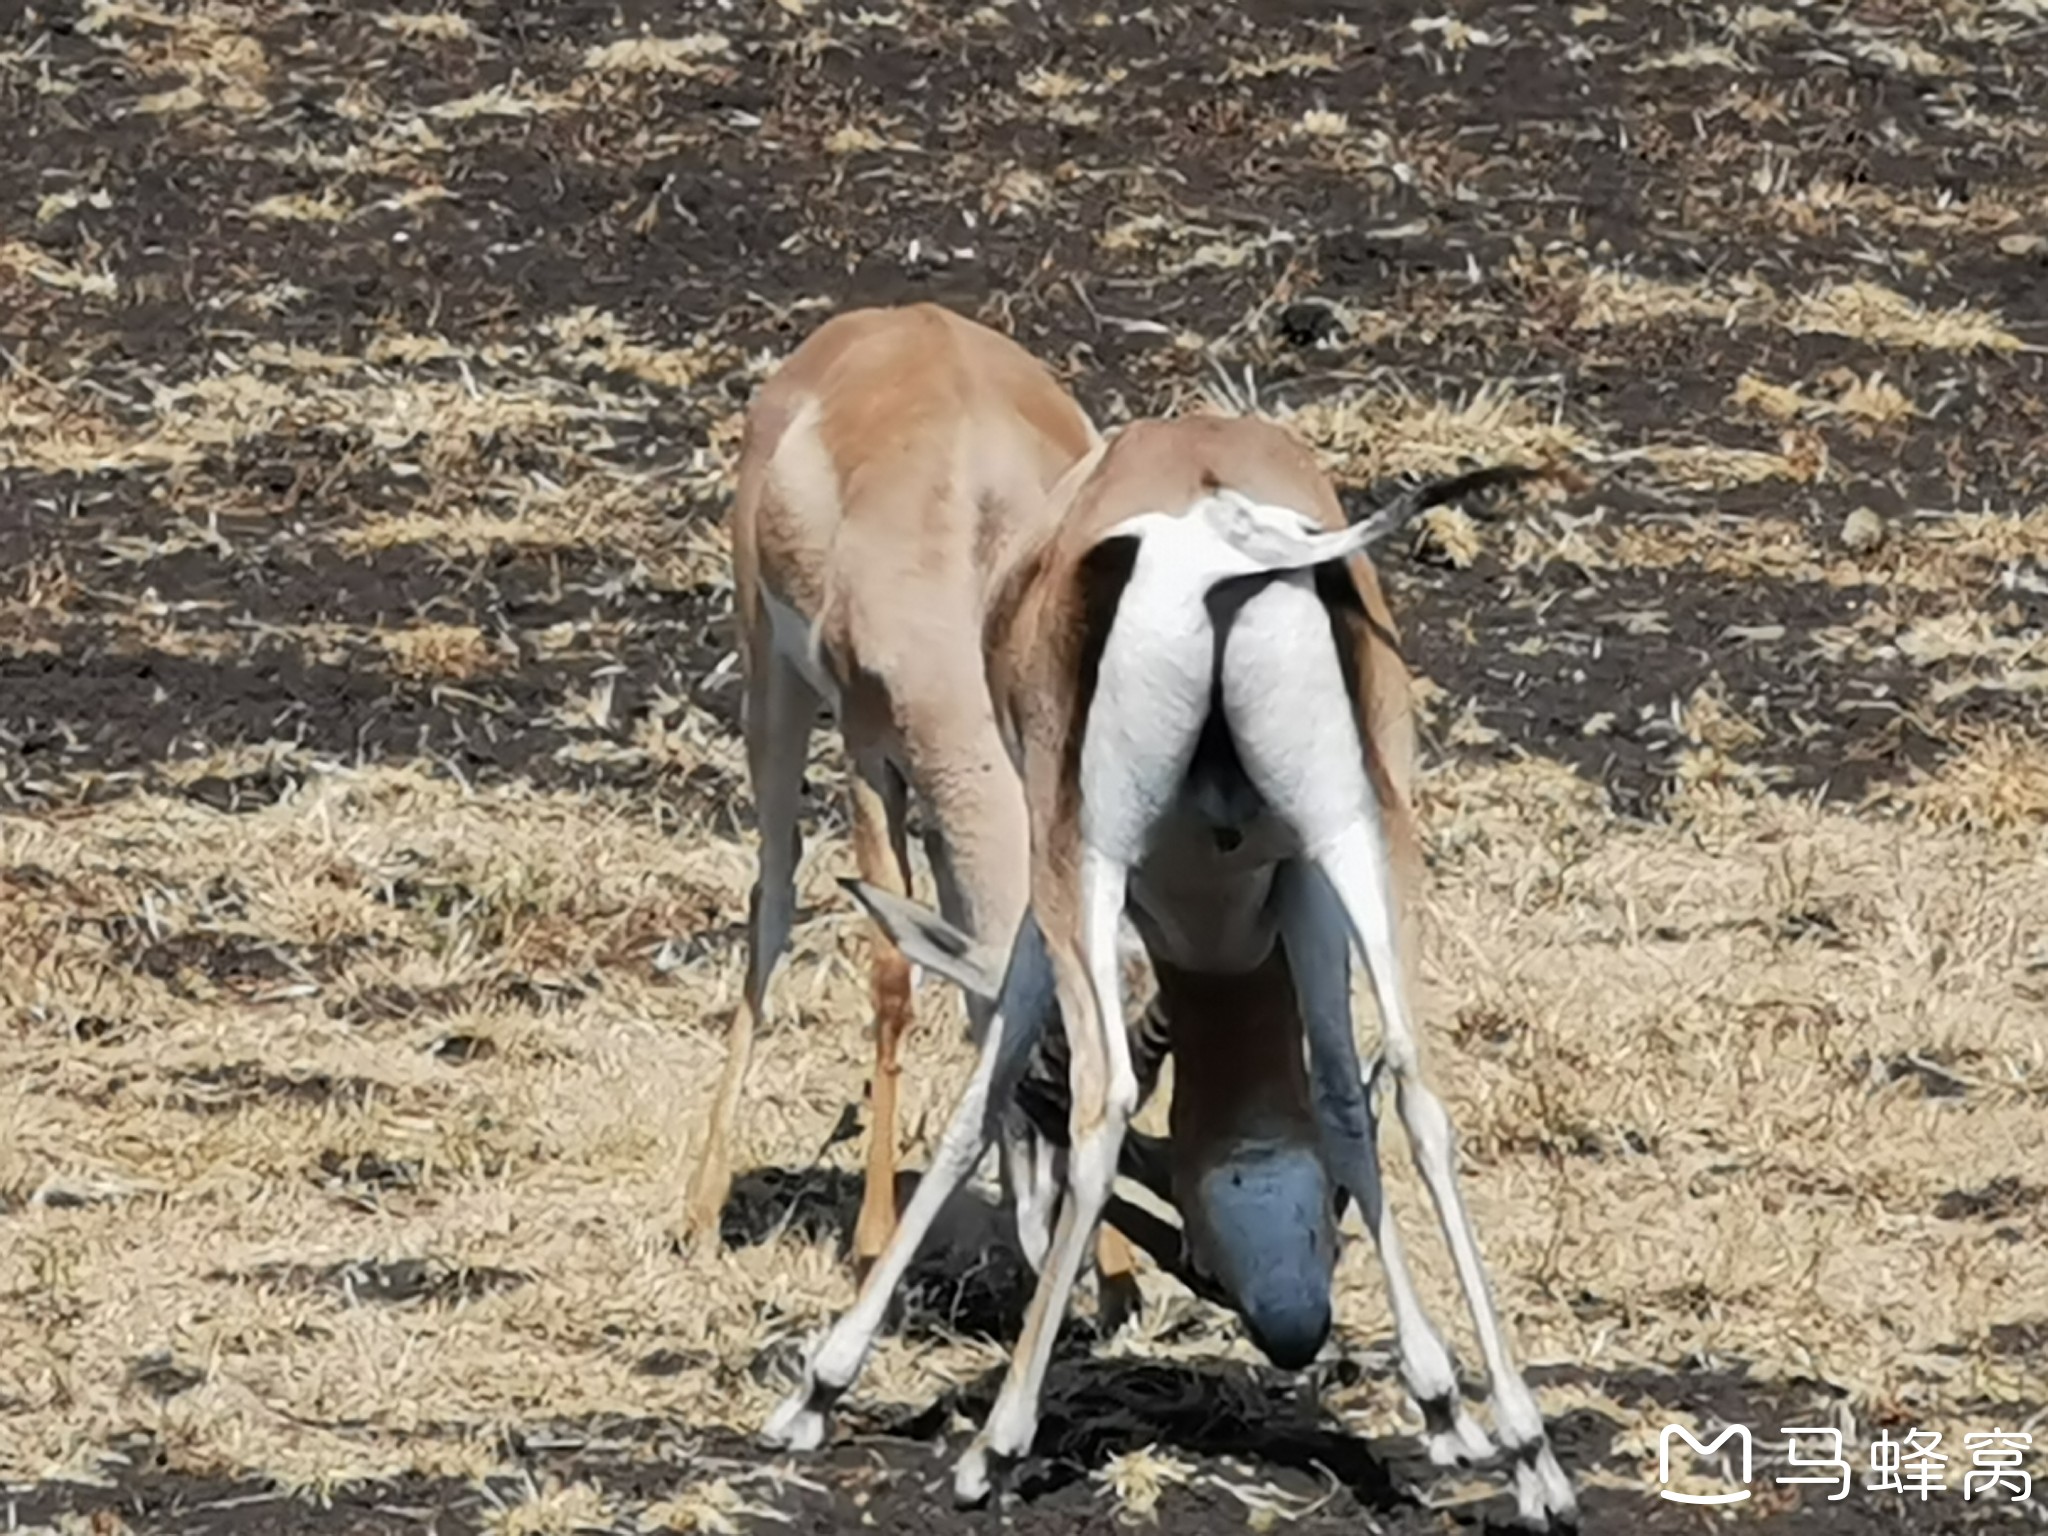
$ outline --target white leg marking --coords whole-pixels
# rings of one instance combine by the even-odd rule
[[[1009,1194],[1014,1203],[1016,1226],[1021,1252],[1035,1273],[1042,1272],[1051,1244],[1060,1184],[1058,1149],[1036,1135],[1034,1130],[1017,1130],[1008,1119],[1017,1112],[1006,1108],[1005,1137],[1002,1149],[1006,1167],[1011,1167]]]
[[[990,1493],[992,1472],[1014,1462],[1028,1451],[1037,1427],[1039,1398],[1060,1324],[1114,1182],[1122,1137],[1136,1103],[1137,1089],[1123,1017],[1117,936],[1129,871],[1114,858],[1084,846],[1080,874],[1085,995],[1062,997],[1071,1044],[1072,1126],[1066,1197],[1061,1203],[1051,1251],[1032,1302],[1023,1340],[983,1428],[955,1468],[955,1498],[959,1503],[978,1504]],[[1107,1068],[1103,1083],[1084,1081],[1094,1061]],[[1080,1032],[1093,1031],[1093,1048]],[[1099,1094],[1100,1116],[1090,1112]]]
[[[1457,1188],[1449,1117],[1421,1078],[1418,1041],[1405,995],[1388,849],[1325,613],[1306,574],[1275,578],[1241,605],[1227,634],[1222,671],[1225,707],[1242,762],[1261,794],[1295,829],[1311,860],[1328,880],[1366,969],[1382,1019],[1384,1065],[1394,1074],[1399,1112],[1456,1264],[1490,1375],[1496,1432],[1516,1460],[1517,1497],[1522,1519],[1537,1525],[1576,1521],[1576,1501],[1548,1443],[1540,1415],[1504,1340],[1469,1218]]]
[[[1456,1180],[1454,1131],[1446,1111],[1421,1076],[1418,1045],[1401,986],[1386,848],[1374,812],[1334,838],[1316,860],[1337,895],[1366,963],[1383,1022],[1385,1063],[1395,1076],[1397,1107],[1455,1263],[1490,1377],[1495,1428],[1504,1448],[1514,1457],[1518,1508],[1523,1522],[1541,1530],[1555,1523],[1576,1523],[1576,1498],[1550,1447],[1541,1414],[1512,1357],[1497,1314],[1475,1234]]]
[[[1001,998],[984,1036],[973,1075],[953,1110],[931,1165],[919,1184],[891,1239],[874,1264],[854,1305],[830,1328],[807,1359],[802,1382],[773,1412],[761,1433],[767,1443],[799,1450],[815,1449],[824,1440],[833,1403],[852,1385],[869,1353],[895,1291],[945,1203],[979,1164],[993,1136],[998,1106],[1008,1103],[1053,1003],[1050,964],[1036,922],[1027,916],[1021,924]]]
[[[998,1170],[1002,1196],[1013,1211],[1020,1251],[1034,1271],[1041,1269],[1051,1240],[1051,1222],[1057,1191],[1049,1166],[1053,1149],[1043,1143],[1025,1115],[1005,1098],[996,1101],[1001,1105],[995,1136],[999,1147]],[[971,932],[970,902],[947,840],[935,829],[927,832],[924,841],[942,916],[957,928]],[[963,993],[971,1038],[978,1043],[984,1041],[992,1012],[992,1003],[967,991]]]

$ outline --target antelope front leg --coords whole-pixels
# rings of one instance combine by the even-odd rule
[[[888,1241],[864,1279],[854,1305],[833,1324],[809,1355],[800,1385],[774,1410],[760,1434],[766,1444],[800,1450],[816,1449],[825,1439],[832,1407],[854,1381],[871,1350],[893,1295],[944,1204],[979,1164],[993,1138],[1001,1106],[1008,1104],[1053,1002],[1050,966],[1037,924],[1028,914],[1020,926],[1000,1000],[983,1036],[973,1076],[957,1102],[932,1161]]]
[[[1377,1148],[1377,1125],[1370,1087],[1362,1080],[1350,1007],[1348,937],[1343,914],[1311,867],[1292,863],[1282,869],[1277,886],[1281,926],[1308,1037],[1316,1104],[1335,1168],[1358,1206],[1379,1253],[1394,1320],[1402,1379],[1425,1419],[1428,1454],[1437,1466],[1468,1464],[1488,1458],[1494,1448],[1461,1401],[1451,1355],[1420,1299],[1406,1261],[1398,1224],[1385,1200]]]
[[[912,1027],[911,964],[889,936],[877,931],[871,934],[870,972],[875,1038],[869,1138],[863,1196],[854,1236],[855,1272],[863,1276],[886,1245],[898,1218],[896,1190],[897,1131],[901,1044]],[[900,897],[909,895],[911,870],[905,833],[907,787],[887,761],[874,757],[857,762],[850,789],[855,852],[861,878]]]
[[[1073,1100],[1065,1197],[1061,1202],[1050,1253],[1029,1306],[1009,1370],[984,1426],[955,1469],[955,1502],[974,1506],[988,1497],[993,1478],[1028,1452],[1037,1427],[1039,1401],[1054,1342],[1087,1250],[1113,1187],[1122,1135],[1136,1106],[1137,1085],[1122,1017],[1117,932],[1128,881],[1124,864],[1085,847],[1080,860],[1079,945],[1071,928],[1053,950],[1054,975],[1068,1035]]]

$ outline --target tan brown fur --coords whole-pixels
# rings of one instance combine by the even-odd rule
[[[1008,338],[932,304],[848,312],[821,325],[759,391],[746,421],[730,525],[750,771],[759,810],[767,794],[790,795],[802,769],[769,721],[793,664],[777,650],[771,599],[807,623],[810,656],[839,692],[839,725],[852,766],[853,841],[861,877],[902,895],[910,891],[904,788],[920,795],[957,877],[963,925],[1004,945],[1026,905],[1026,820],[1021,788],[995,727],[979,643],[996,571],[1012,544],[1041,527],[1047,488],[1100,439],[1086,416],[1044,367]],[[911,967],[894,945],[875,935],[870,965],[877,1048],[866,1183],[854,1250],[864,1269],[895,1227],[896,1103],[900,1045],[911,1024]],[[774,956],[759,952],[762,888],[758,883],[750,910],[747,990],[729,1028],[726,1064],[685,1204],[689,1233],[713,1232],[730,1187],[729,1143]],[[1129,1252],[1105,1233],[1104,1275],[1129,1277]],[[786,809],[761,815],[764,826],[790,820]]]

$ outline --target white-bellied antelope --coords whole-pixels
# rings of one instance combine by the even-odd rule
[[[1483,1459],[1492,1446],[1462,1406],[1448,1348],[1420,1304],[1380,1182],[1372,1090],[1361,1076],[1350,1007],[1350,951],[1361,956],[1383,1027],[1379,1060],[1447,1239],[1491,1378],[1494,1427],[1513,1464],[1520,1517],[1539,1528],[1576,1522],[1576,1502],[1504,1336],[1455,1174],[1452,1124],[1423,1077],[1407,985],[1398,888],[1419,872],[1407,786],[1413,750],[1407,676],[1365,547],[1435,500],[1527,471],[1488,470],[1408,496],[1352,527],[1306,448],[1277,425],[1238,416],[1136,422],[1093,450],[1054,490],[1046,538],[1008,582],[989,618],[989,670],[1000,731],[1022,768],[1031,824],[1031,901],[1001,973],[980,1062],[897,1234],[856,1303],[810,1352],[803,1381],[763,1430],[777,1444],[814,1446],[870,1348],[889,1294],[940,1205],[977,1162],[1009,1106],[1047,1020],[1061,1019],[1070,1059],[1069,1152],[1055,1235],[1003,1385],[984,1427],[955,1470],[956,1498],[978,1503],[999,1469],[1029,1450],[1055,1332],[1114,1179],[1140,1086],[1125,1028],[1116,937],[1126,907],[1153,958],[1175,1058],[1175,1099],[1194,1086],[1194,1103],[1174,1116],[1171,1183],[1192,1251],[1275,1359],[1305,1360],[1327,1335],[1336,1192],[1357,1200],[1386,1270],[1404,1381],[1425,1416],[1431,1457],[1441,1464]]]
[[[759,867],[749,906],[745,991],[729,1025],[725,1062],[684,1205],[685,1234],[715,1242],[731,1183],[730,1140],[768,987],[790,938],[800,846],[798,820],[809,738],[822,708],[836,715],[851,767],[852,842],[863,880],[908,894],[907,792],[918,794],[930,828],[925,841],[943,915],[984,941],[1006,948],[1028,898],[1028,832],[1023,790],[996,723],[983,661],[982,626],[1014,545],[1036,534],[1048,489],[1101,438],[1083,411],[1042,364],[1009,338],[935,305],[850,311],[820,325],[759,390],[748,411],[730,523],[748,772],[756,809]],[[896,1222],[896,1115],[900,1044],[911,1023],[911,964],[879,934],[870,959],[876,1048],[865,1189],[853,1249],[863,1270],[887,1242]],[[1053,1158],[1019,1113],[1004,1126],[1005,1168],[1027,1257],[1039,1263],[1048,1247]],[[1099,1245],[1104,1286],[1134,1293],[1131,1254],[1108,1230]],[[988,1006],[970,999],[970,1018],[979,1031]]]

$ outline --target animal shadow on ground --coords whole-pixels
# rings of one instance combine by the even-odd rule
[[[1390,1512],[1414,1503],[1397,1481],[1385,1447],[1347,1431],[1320,1415],[1312,1378],[1296,1379],[1233,1362],[1195,1364],[1130,1358],[1093,1359],[1079,1338],[1064,1338],[1049,1374],[1031,1455],[1013,1489],[1026,1502],[1051,1496],[1092,1476],[1116,1457],[1143,1448],[1210,1464],[1224,1457],[1259,1467],[1261,1477],[1299,1482],[1301,1492],[1330,1491],[1333,1481],[1367,1510]],[[955,1413],[979,1424],[987,1417],[1004,1375],[996,1368],[909,1416],[868,1425],[877,1434],[928,1441],[939,1437]]]
[[[1303,1498],[1341,1488],[1361,1510],[1386,1513],[1415,1506],[1407,1485],[1433,1473],[1401,1439],[1368,1440],[1331,1421],[1319,1408],[1325,1373],[1348,1377],[1364,1363],[1350,1355],[1298,1377],[1238,1362],[1186,1363],[1092,1354],[1102,1335],[1092,1316],[1071,1312],[1062,1325],[1031,1456],[1012,1491],[1027,1503],[1053,1496],[1090,1478],[1117,1456],[1143,1448],[1209,1463],[1225,1458],[1259,1468],[1259,1478],[1292,1482]],[[970,1186],[950,1200],[906,1278],[885,1327],[907,1339],[981,1338],[1007,1347],[1015,1343],[1036,1279],[1017,1246],[1010,1212]],[[843,1169],[760,1167],[738,1176],[722,1218],[722,1238],[731,1247],[753,1246],[789,1233],[809,1242],[829,1242],[847,1263],[863,1187],[860,1175]],[[956,1415],[980,1424],[994,1403],[1004,1371],[997,1367],[920,1405],[841,1409],[857,1438],[936,1443],[957,1427]],[[800,1344],[771,1346],[752,1366],[758,1377],[793,1385],[800,1370]],[[907,1200],[919,1175],[908,1170],[899,1176],[898,1201]]]
[[[1006,1345],[1015,1341],[1036,1280],[1017,1245],[1013,1222],[1002,1207],[971,1187],[960,1189],[948,1203],[921,1248],[891,1308],[888,1328],[910,1339],[979,1337]],[[861,1174],[837,1168],[760,1167],[737,1176],[721,1218],[721,1238],[728,1247],[752,1247],[788,1234],[806,1242],[830,1242],[841,1261],[851,1263],[852,1239],[864,1188]],[[897,1190],[899,1210],[916,1189],[917,1171],[900,1172]],[[1087,1319],[1073,1318],[1068,1330],[1082,1335],[1091,1332]]]

